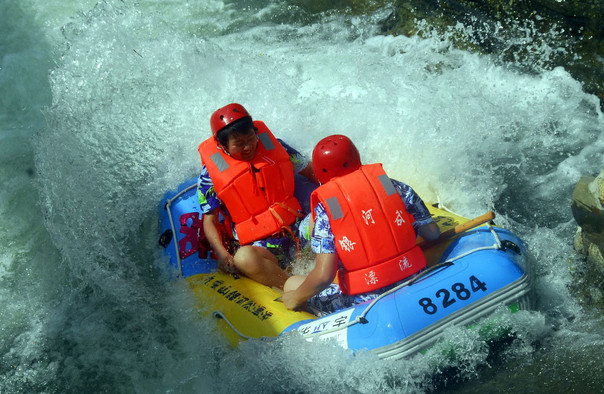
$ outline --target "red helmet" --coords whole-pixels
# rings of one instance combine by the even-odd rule
[[[347,137],[343,135],[331,135],[318,142],[313,151],[312,160],[313,171],[316,177],[321,183],[325,183],[334,177],[345,175],[354,171],[361,167],[361,161],[359,152],[351,140]]]
[[[251,117],[247,111],[242,105],[235,103],[231,103],[215,111],[212,115],[210,120],[210,124],[213,136],[216,137],[218,132],[223,128],[232,123],[242,118],[247,117]]]

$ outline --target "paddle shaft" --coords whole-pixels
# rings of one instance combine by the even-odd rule
[[[492,220],[496,217],[493,211],[489,211],[489,212],[463,223],[458,225],[453,228],[441,233],[439,237],[435,240],[431,241],[424,241],[419,244],[420,247],[425,248],[429,247],[435,244],[451,238],[465,231],[483,224]]]

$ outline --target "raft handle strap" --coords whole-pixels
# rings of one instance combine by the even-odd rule
[[[506,240],[502,241],[503,248],[506,250],[510,250],[517,254],[521,254],[521,250],[518,245],[517,245],[513,242],[509,240]]]

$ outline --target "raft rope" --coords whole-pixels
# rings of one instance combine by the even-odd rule
[[[178,193],[173,197],[167,201],[165,207],[167,211],[172,231],[173,235],[174,245],[176,253],[175,255],[177,260],[178,270],[181,276],[184,276],[182,270],[182,263],[181,261],[178,240],[174,223],[173,217],[171,213],[171,203],[185,193],[192,189],[197,187],[196,182]]]
[[[476,248],[456,256],[434,266],[422,272],[410,279],[379,295],[364,309],[362,313],[353,320],[341,326],[320,332],[302,335],[304,338],[308,338],[316,336],[320,336],[345,329],[359,323],[365,324],[368,323],[366,316],[376,303],[385,297],[404,287],[411,285],[420,279],[437,270],[451,265],[455,261],[478,251],[491,250],[503,250],[504,248],[500,238],[490,223],[487,223],[488,228],[493,235],[495,240],[493,245]]]
[[[265,337],[267,336],[255,337],[251,337],[244,334],[239,331],[229,320],[222,312],[218,311],[214,311],[212,314],[213,317],[222,319],[233,331],[243,339],[249,340],[250,339],[259,339],[263,341],[267,341],[271,338]]]

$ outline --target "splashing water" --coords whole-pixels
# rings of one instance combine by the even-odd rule
[[[97,3],[84,2],[63,8],[10,1],[0,6],[13,34],[4,36],[0,84],[9,87],[3,101],[2,168],[1,234],[5,240],[0,258],[1,331],[0,391],[72,392],[89,387],[112,392],[224,392],[309,391],[406,392],[429,391],[445,386],[470,390],[511,380],[528,387],[537,375],[545,385],[560,382],[547,366],[581,362],[583,387],[591,387],[604,379],[604,371],[585,356],[601,349],[601,316],[583,309],[569,291],[568,262],[576,259],[571,244],[575,228],[569,208],[571,190],[581,175],[599,173],[603,161],[603,121],[597,98],[583,93],[580,84],[563,69],[544,70],[537,61],[529,72],[500,58],[454,49],[449,36],[425,30],[413,37],[380,36],[379,23],[389,14],[389,5],[361,15],[337,8],[320,13],[297,2],[147,2],[137,5],[109,1]],[[307,343],[294,335],[266,343],[248,342],[233,351],[209,321],[199,319],[185,282],[166,282],[157,269],[166,262],[157,245],[157,204],[164,192],[197,173],[200,166],[196,145],[209,136],[208,119],[213,110],[233,100],[245,105],[254,118],[264,120],[276,135],[307,154],[323,135],[347,133],[360,148],[364,162],[383,162],[388,173],[412,185],[426,201],[439,202],[468,218],[494,208],[499,223],[525,238],[535,261],[538,311],[502,316],[500,326],[512,326],[519,337],[495,359],[476,332],[452,328],[446,337],[457,357],[435,350],[408,360],[379,361],[367,353],[351,357],[348,352],[328,344]],[[546,60],[554,47],[533,46],[534,59]],[[457,31],[473,37],[476,33],[457,26]],[[20,73],[25,77],[17,86],[12,82]],[[31,47],[15,45],[20,42],[35,42]]]

